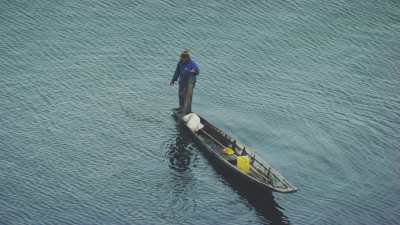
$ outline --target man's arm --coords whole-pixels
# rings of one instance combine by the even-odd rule
[[[194,68],[190,71],[194,74],[192,75],[199,75],[200,71],[198,65],[196,64],[194,64]]]
[[[171,80],[170,84],[172,85],[176,82],[179,77],[180,73],[179,72],[179,62],[176,67],[176,69],[174,74]]]

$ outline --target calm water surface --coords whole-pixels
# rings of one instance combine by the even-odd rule
[[[0,8],[0,224],[286,224],[395,225],[400,223],[400,3],[392,0],[338,1],[157,1],[49,1],[19,1],[1,0]],[[215,170],[201,151],[176,125],[171,115],[171,109],[177,105],[176,89],[168,86],[181,48],[190,48],[194,58],[201,66],[201,74],[195,92],[193,109],[249,146],[300,189],[294,194],[274,194],[274,200],[263,195],[249,196]]]

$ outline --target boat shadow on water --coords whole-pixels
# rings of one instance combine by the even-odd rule
[[[227,181],[226,183],[234,189],[242,198],[246,199],[248,203],[256,209],[258,215],[265,218],[264,224],[273,224],[271,225],[286,224],[290,224],[289,220],[282,212],[283,208],[278,205],[275,201],[272,192],[267,190],[248,185],[244,182],[232,174],[227,172],[225,168],[218,163],[217,160],[204,152],[205,151],[200,151],[202,155],[206,157],[216,172],[222,176]],[[196,146],[196,148],[200,150],[201,146],[194,141],[191,135],[183,126],[184,125],[178,123],[176,126],[178,132],[177,134],[176,141],[167,151],[167,157],[169,161],[170,168],[176,171],[183,172],[189,169],[190,165],[193,160],[193,151],[187,148],[190,146]]]

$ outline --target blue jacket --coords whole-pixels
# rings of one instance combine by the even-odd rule
[[[200,71],[199,70],[198,66],[194,61],[190,59],[188,62],[184,63],[178,62],[172,81],[177,81],[179,78],[179,83],[180,85],[183,84],[188,81],[190,77],[193,77],[193,82],[196,82],[196,78]],[[191,71],[194,70],[194,72]]]

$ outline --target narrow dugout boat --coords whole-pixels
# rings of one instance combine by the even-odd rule
[[[192,129],[188,124],[194,121],[190,121],[177,112],[173,113],[178,122],[182,122],[184,127],[204,150],[219,164],[224,167],[225,171],[229,172],[247,185],[249,185],[271,191],[286,193],[294,192],[298,189],[291,184],[276,170],[267,163],[261,160],[260,157],[251,152],[243,145],[221,130],[216,127],[200,116],[194,114],[197,120],[197,125],[201,126],[197,129]]]

